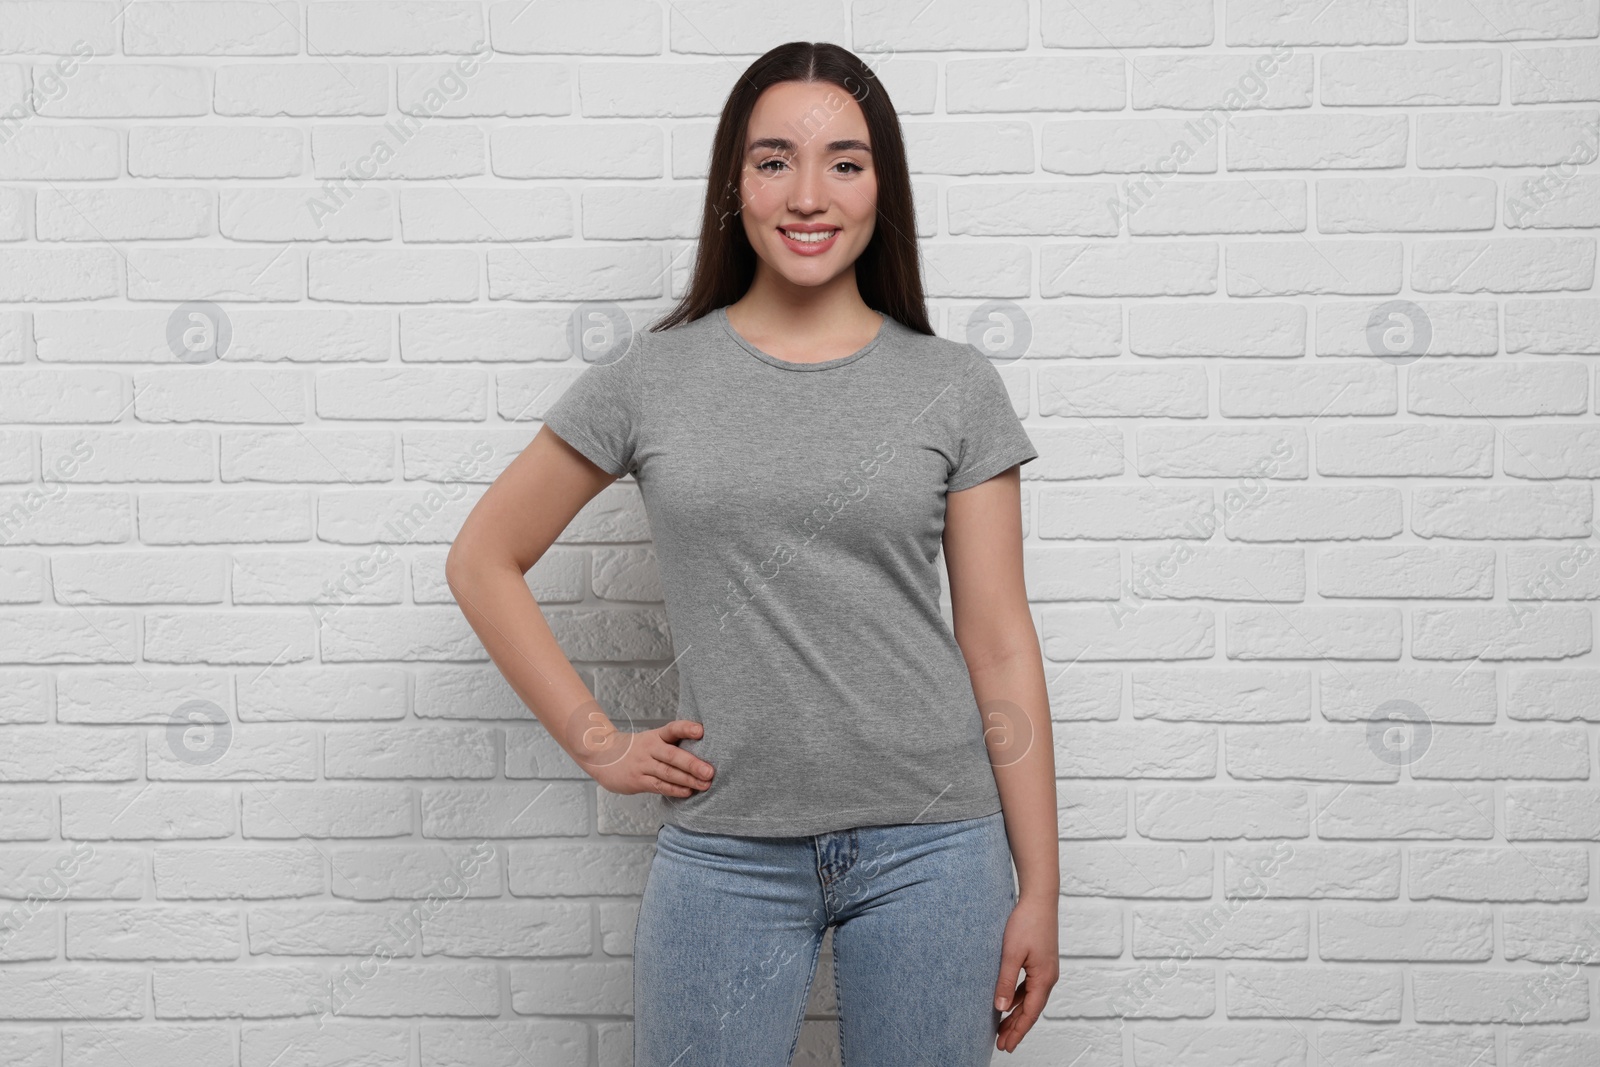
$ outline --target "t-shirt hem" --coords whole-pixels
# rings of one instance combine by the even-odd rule
[[[959,478],[952,479],[947,482],[947,492],[954,492],[973,487],[997,475],[1013,466],[1028,462],[1038,457],[1037,451],[1030,447],[1001,455],[990,462],[963,472]]]
[[[909,807],[900,809],[877,807],[835,813],[799,822],[759,818],[725,817],[715,818],[667,818],[663,822],[694,832],[744,836],[775,837],[809,836],[863,826],[953,822],[990,816],[1003,809],[997,797],[957,806],[937,806],[938,818],[929,818],[925,803],[915,809]]]
[[[558,424],[561,420],[551,420],[547,418],[543,423],[565,441],[609,474],[620,477],[627,470],[610,456],[591,438],[574,428],[564,428]]]

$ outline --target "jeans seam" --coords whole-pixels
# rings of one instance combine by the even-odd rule
[[[842,991],[839,978],[840,966],[840,959],[838,946],[837,929],[835,926],[832,947],[832,960],[833,980],[835,988],[836,1009],[839,1037],[840,1061],[841,1067],[849,1067],[849,1060],[845,1051],[845,1028],[843,1016],[843,1004]]]
[[[652,844],[651,857],[646,866],[646,877],[645,884],[641,889],[640,906],[636,914],[632,945],[630,949],[632,994],[636,1006],[640,1003],[639,992],[639,971],[636,954],[639,938],[639,931],[642,925],[644,892],[648,885],[649,870],[654,864],[663,827],[658,827],[656,834],[656,843]],[[637,1008],[635,1006],[634,1025],[630,1026],[632,1043],[633,1062],[637,1063],[639,1056],[639,1035],[640,1029],[637,1024]]]
[[[819,934],[816,940],[808,977],[804,985],[806,995],[800,1005],[789,1052],[785,1064],[791,1063],[794,1057],[805,1016],[805,1011],[811,985],[814,980],[816,966],[820,951],[822,938]]]

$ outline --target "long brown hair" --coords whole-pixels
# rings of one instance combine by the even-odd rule
[[[653,333],[699,318],[742,297],[754,281],[757,258],[741,224],[739,191],[749,119],[761,92],[776,83],[792,81],[832,83],[850,95],[862,109],[867,124],[877,182],[875,231],[856,262],[856,283],[865,305],[918,332],[933,335],[926,311],[919,263],[909,172],[898,118],[888,95],[872,70],[850,51],[832,43],[795,41],[776,46],[753,62],[737,81],[722,110],[713,141],[700,234],[690,288],[674,309],[650,328]]]

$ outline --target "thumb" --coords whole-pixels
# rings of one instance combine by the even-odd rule
[[[997,1010],[1006,1011],[1012,1007],[1012,998],[1019,983],[1019,974],[1021,966],[1021,956],[1007,951],[1003,953],[999,978],[996,990],[995,1006]]]

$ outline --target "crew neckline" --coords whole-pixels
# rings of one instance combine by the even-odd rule
[[[782,359],[765,352],[751,344],[733,328],[726,314],[726,307],[719,307],[716,311],[716,316],[726,334],[749,354],[768,364],[781,369],[797,371],[820,371],[834,369],[851,363],[870,353],[889,334],[891,317],[879,311],[882,320],[878,330],[869,342],[856,352],[829,360],[817,362],[797,362]]]

